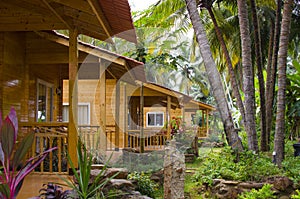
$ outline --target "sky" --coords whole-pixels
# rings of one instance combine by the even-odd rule
[[[154,4],[159,0],[129,0],[129,3],[131,7],[131,11],[140,11],[145,9],[149,7],[150,5]]]

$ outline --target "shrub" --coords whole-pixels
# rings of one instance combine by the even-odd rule
[[[298,190],[296,190],[296,193],[292,195],[291,196],[292,199],[300,199],[300,191]]]
[[[300,169],[300,156],[296,156],[298,157],[286,157],[284,161],[282,163],[282,168],[284,169],[285,175],[291,179],[294,183],[299,185],[300,181],[300,177],[299,173]]]
[[[155,197],[155,192],[158,187],[158,185],[154,182],[151,180],[149,175],[144,173],[145,172],[137,173],[139,172],[134,172],[130,174],[129,173],[128,178],[129,180],[133,180],[137,182],[137,191],[138,191],[142,194],[146,195],[153,198]]]
[[[16,198],[21,188],[24,178],[38,166],[46,157],[49,153],[56,149],[56,147],[47,150],[34,157],[29,158],[25,161],[23,161],[28,151],[31,147],[33,143],[34,139],[34,133],[29,133],[21,142],[17,144],[18,126],[18,121],[15,109],[11,108],[9,115],[5,119],[3,122],[1,117],[0,120],[0,164],[2,167],[3,171],[0,175],[0,198],[5,199]]]
[[[254,189],[248,192],[243,192],[240,196],[239,194],[238,199],[266,199],[277,198],[274,196],[274,192],[271,190],[272,186],[273,185],[267,184],[265,184],[262,188],[258,190]]]
[[[222,149],[220,153],[211,153],[206,157],[202,161],[194,176],[194,181],[204,184],[212,185],[214,178],[220,178],[228,180],[251,181],[255,180],[258,181],[262,181],[266,177],[280,174],[282,171],[271,162],[271,159],[263,155],[252,154],[252,151],[248,151],[241,153],[236,157],[233,152],[229,147],[225,147],[227,148]],[[239,160],[237,163],[237,158]]]

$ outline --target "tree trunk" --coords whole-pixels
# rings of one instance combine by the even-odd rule
[[[210,15],[214,25],[217,37],[219,41],[226,60],[230,77],[230,81],[232,86],[234,96],[235,96],[237,101],[237,105],[241,113],[242,117],[242,122],[244,126],[245,116],[245,111],[244,107],[239,90],[239,86],[236,80],[235,72],[234,71],[229,53],[224,40],[220,29],[216,20],[213,12],[211,7],[209,6],[207,9]]]
[[[190,18],[195,32],[197,41],[200,49],[201,56],[203,57],[204,63],[206,70],[211,86],[213,95],[215,98],[217,103],[217,107],[220,113],[221,117],[223,123],[227,141],[229,145],[233,148],[239,150],[237,151],[242,151],[243,149],[241,141],[238,136],[237,132],[235,128],[225,95],[220,75],[216,67],[216,65],[212,57],[212,52],[211,54],[209,43],[205,31],[201,22],[197,8],[196,1],[194,0],[185,0]]]
[[[280,167],[284,157],[284,148],[285,126],[285,101],[286,79],[286,73],[287,57],[288,47],[290,28],[292,9],[294,1],[292,0],[286,0],[284,4],[283,17],[282,16],[281,29],[278,56],[278,86],[277,103],[276,124],[275,133],[274,146],[274,150],[276,153],[276,162]]]
[[[272,129],[273,117],[273,111],[275,87],[277,68],[277,63],[279,44],[280,27],[281,15],[281,9],[282,5],[281,0],[277,0],[276,18],[275,25],[274,37],[273,50],[272,65],[271,70],[271,74],[267,76],[267,86],[266,94],[267,100],[266,107],[267,121],[266,125],[267,133],[267,139],[268,145],[269,147],[270,141],[270,137]]]
[[[244,101],[245,109],[245,129],[247,133],[248,139],[248,145],[249,149],[257,152],[258,150],[257,136],[256,132],[255,115],[255,109],[254,76],[254,72],[252,64],[251,53],[251,40],[249,30],[249,24],[248,17],[247,4],[246,0],[238,0],[238,13],[240,28],[242,56],[243,75],[243,79],[245,98],[245,103]]]
[[[270,87],[271,82],[272,83],[271,79],[272,69],[272,61],[274,44],[274,37],[275,25],[273,21],[271,21],[270,34],[268,49],[267,70],[266,68],[267,74],[266,87],[267,89],[265,90],[266,102],[266,139],[266,151],[269,151],[270,149],[270,138],[269,140],[272,124],[272,120],[273,112],[270,108],[269,106],[273,104],[273,99],[270,101],[268,101],[268,95]]]
[[[265,89],[265,85],[263,73],[261,45],[260,30],[258,21],[257,16],[257,9],[256,5],[255,0],[250,0],[251,11],[252,15],[252,19],[254,31],[255,52],[256,63],[257,67],[257,74],[259,82],[260,102],[260,117],[261,137],[261,151],[267,151],[267,143],[266,122],[266,108]]]

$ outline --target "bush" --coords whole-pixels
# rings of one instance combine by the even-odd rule
[[[290,197],[293,199],[300,199],[300,191],[298,190],[295,191],[297,192]]]
[[[228,146],[219,153],[211,153],[205,158],[203,160],[196,172],[193,179],[201,184],[205,184],[212,185],[213,179],[217,178],[221,178],[227,180],[252,181],[262,181],[266,177],[281,174],[282,172],[279,168],[272,164],[271,159],[266,156],[262,155],[253,154],[252,151],[248,151],[238,154],[238,156],[234,155],[232,150]]]
[[[282,163],[282,168],[284,169],[285,175],[291,179],[294,183],[299,185],[300,181],[300,177],[299,173],[300,169],[300,157],[298,156],[296,157],[286,157],[284,161]]]
[[[155,198],[155,192],[158,187],[158,185],[149,178],[151,177],[143,172],[139,173],[138,172],[134,172],[130,174],[129,173],[128,178],[129,180],[133,180],[137,182],[137,192],[138,190],[141,194],[146,195],[150,197]]]
[[[273,185],[267,184],[265,184],[262,188],[258,190],[254,189],[248,192],[243,192],[240,196],[239,194],[238,199],[266,199],[277,198],[274,196],[274,192],[271,190],[272,186]]]

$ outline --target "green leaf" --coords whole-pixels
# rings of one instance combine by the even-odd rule
[[[2,198],[6,199],[7,198],[11,198],[9,197],[10,195],[10,190],[8,185],[6,184],[0,184],[0,198],[2,199]]]
[[[5,119],[2,126],[0,134],[1,137],[0,138],[2,144],[2,148],[5,155],[8,160],[9,160],[12,153],[15,142],[15,138],[14,129],[12,122],[8,119]]]
[[[15,153],[13,161],[13,167],[15,167],[19,166],[29,149],[32,147],[32,144],[34,140],[34,133],[29,133],[22,141],[19,145]]]

